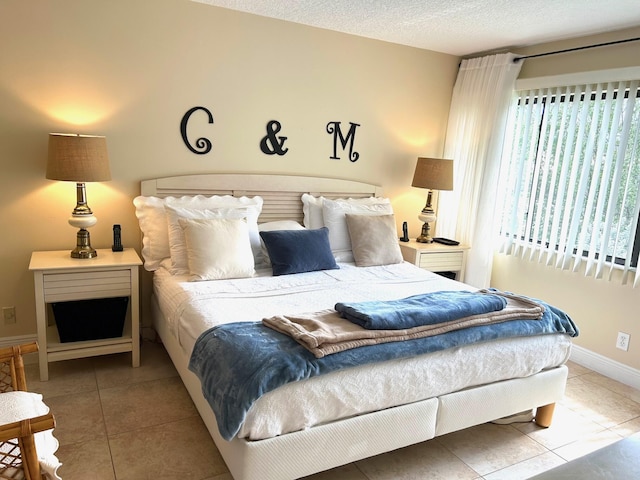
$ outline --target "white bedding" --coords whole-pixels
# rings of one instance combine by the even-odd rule
[[[267,438],[352,416],[433,397],[467,387],[489,383],[510,378],[524,377],[567,362],[572,343],[567,335],[556,334],[510,340],[501,340],[423,355],[411,359],[395,360],[341,371],[284,386],[263,396],[250,410],[238,436],[254,440]],[[341,263],[340,269],[276,277],[270,276],[270,270],[259,270],[256,277],[247,279],[188,282],[186,276],[173,276],[162,267],[154,275],[154,292],[163,315],[187,355],[191,352],[196,339],[205,330],[219,324],[240,321],[258,321],[271,315],[310,312],[333,307],[338,302],[394,299],[429,291],[470,289],[464,285],[418,268],[408,263],[364,268]]]

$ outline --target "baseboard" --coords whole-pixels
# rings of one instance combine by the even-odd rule
[[[26,335],[6,337],[0,337],[0,348],[2,348],[37,341],[37,335],[34,334],[30,335]]]
[[[31,335],[25,335],[6,337],[0,337],[0,348],[9,347],[15,345],[19,345],[32,342],[37,341],[37,337],[36,333]],[[38,357],[37,353],[30,354],[24,355],[23,359],[25,364],[30,364],[38,362]]]
[[[640,390],[640,370],[638,370],[581,347],[573,344],[570,360],[601,374],[635,388]]]

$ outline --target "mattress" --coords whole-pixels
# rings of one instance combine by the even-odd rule
[[[238,436],[251,440],[259,440],[394,406],[411,403],[470,387],[512,378],[522,378],[565,363],[570,356],[571,339],[562,333],[541,336],[498,340],[430,353],[409,359],[395,360],[344,370],[286,385],[264,395],[250,409]],[[198,336],[207,329],[220,324],[241,321],[258,321],[271,315],[310,312],[333,307],[338,302],[396,299],[420,293],[445,290],[473,290],[470,286],[434,274],[407,263],[363,268],[341,262],[340,269],[273,277],[269,269],[259,270],[254,278],[197,282],[189,282],[186,277],[174,276],[161,267],[154,275],[154,293],[167,326],[188,357]]]

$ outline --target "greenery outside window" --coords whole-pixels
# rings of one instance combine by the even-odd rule
[[[636,271],[640,246],[640,89],[638,80],[555,87],[516,91],[510,114],[502,163],[498,212],[501,251],[528,257],[559,268],[576,270],[585,261],[585,273],[600,278],[608,271],[609,278],[614,269],[622,268],[625,283],[629,274]]]

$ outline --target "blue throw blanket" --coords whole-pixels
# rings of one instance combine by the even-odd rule
[[[371,301],[352,303],[337,303],[334,308],[344,318],[367,329],[380,330],[386,330],[407,329],[427,325],[452,321],[471,316],[486,314],[504,309],[507,303],[505,298],[496,294],[465,291],[439,291],[416,295],[397,300],[385,301]]]
[[[196,342],[188,368],[200,378],[204,396],[212,407],[222,437],[230,441],[237,433],[249,409],[260,396],[285,384],[344,368],[393,359],[409,357],[463,345],[510,337],[518,337],[554,333],[565,333],[571,336],[578,336],[578,329],[566,313],[549,305],[539,302],[546,307],[541,320],[515,320],[502,323],[468,328],[441,335],[401,342],[387,343],[357,348],[318,358],[290,337],[263,326],[261,322],[241,322],[222,325],[203,332]]]

